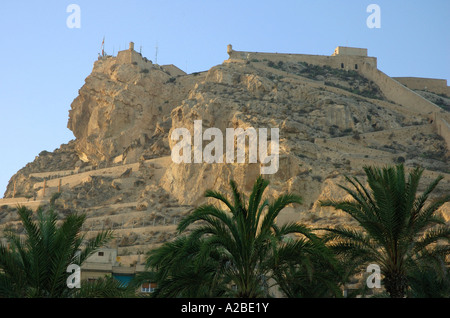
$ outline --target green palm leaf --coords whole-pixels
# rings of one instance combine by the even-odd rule
[[[421,195],[416,194],[424,168],[416,168],[411,171],[407,178],[403,164],[392,167],[381,168],[371,167],[364,167],[370,190],[365,188],[357,178],[345,178],[354,186],[354,190],[341,186],[352,197],[354,201],[335,201],[331,200],[321,201],[321,206],[329,206],[346,212],[358,222],[364,232],[339,228],[335,229],[327,228],[329,234],[326,238],[327,244],[337,253],[358,261],[361,266],[373,263],[379,264],[385,277],[385,288],[392,297],[402,297],[406,294],[408,287],[407,280],[408,272],[414,271],[420,258],[422,262],[427,258],[436,257],[442,260],[447,257],[448,249],[440,247],[439,242],[450,243],[449,228],[441,216],[435,213],[445,202],[449,202],[450,196],[446,196],[427,205],[429,196],[442,178],[441,176],[432,181]]]

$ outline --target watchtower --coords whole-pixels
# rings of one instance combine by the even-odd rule
[[[227,48],[227,52],[230,56],[233,51],[232,46],[231,44],[230,44],[228,44]]]

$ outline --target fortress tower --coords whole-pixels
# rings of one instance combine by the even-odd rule
[[[368,55],[368,50],[364,48],[360,48],[346,47],[338,46],[335,50],[332,56],[363,56],[367,57]]]
[[[230,56],[233,51],[232,46],[231,44],[230,44],[228,44],[227,48],[227,52]]]

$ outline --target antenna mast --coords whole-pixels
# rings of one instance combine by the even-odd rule
[[[102,57],[106,56],[105,55],[104,50],[104,46],[105,38],[104,36],[102,43],[101,49],[102,53]]]

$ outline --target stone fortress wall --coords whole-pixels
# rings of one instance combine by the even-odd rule
[[[430,120],[434,113],[445,112],[441,108],[392,78],[376,68],[371,67],[363,64],[359,71],[362,75],[376,83],[379,87],[386,98],[409,109],[413,110],[418,113],[427,115]]]
[[[264,59],[275,62],[281,60],[295,62],[305,62],[310,64],[326,66],[348,70],[358,70],[363,64],[367,64],[373,67],[377,68],[377,58],[367,56],[367,50],[363,49],[349,48],[346,51],[341,49],[337,51],[330,56],[320,55],[297,54],[277,53],[249,52],[237,51],[233,50],[231,45],[228,45],[228,49],[227,51],[231,59],[241,59],[248,60],[257,59],[259,60]],[[345,51],[345,54],[340,53]],[[360,55],[366,52],[365,55]]]
[[[250,52],[238,51],[233,50],[232,45],[228,45],[227,52],[231,60],[265,60],[277,63],[279,61],[304,62],[315,65],[324,66],[347,70],[353,70],[358,72],[378,85],[385,97],[393,102],[428,118],[433,125],[436,132],[445,139],[448,149],[450,149],[450,114],[436,105],[415,92],[411,89],[422,89],[426,88],[431,92],[448,94],[448,87],[445,80],[433,79],[409,78],[397,78],[397,80],[388,76],[377,68],[377,57],[368,57],[367,49],[361,48],[341,47],[337,47],[331,56],[298,54]]]
[[[443,79],[422,78],[412,77],[395,77],[393,78],[405,86],[411,89],[418,90],[423,90],[432,92],[439,95],[445,95],[450,97],[450,88],[447,84],[447,80]]]
[[[450,114],[447,112],[446,114],[436,113],[433,114],[433,124],[437,133],[446,141],[447,147],[449,150],[450,146]]]

